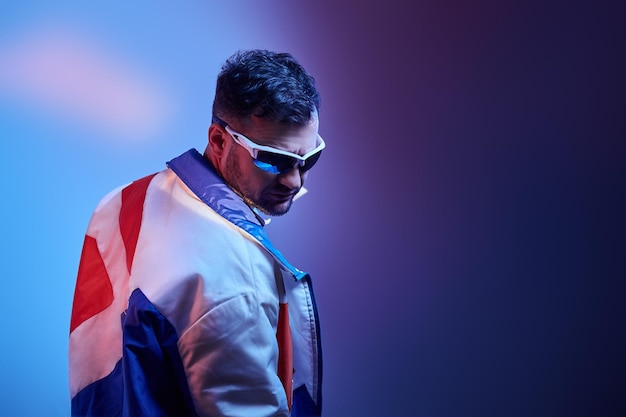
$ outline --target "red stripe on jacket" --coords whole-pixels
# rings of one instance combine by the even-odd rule
[[[70,323],[70,333],[77,327],[85,321],[99,313],[112,304],[114,295],[110,278],[94,237],[86,234],[80,261]],[[119,223],[120,233],[125,247],[127,268],[130,273],[142,220],[143,206],[147,189],[152,179],[156,174],[152,174],[130,184],[122,190],[122,204],[119,215]]]

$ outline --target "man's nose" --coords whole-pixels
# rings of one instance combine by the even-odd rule
[[[296,166],[288,172],[283,174],[279,174],[278,178],[278,182],[293,190],[299,189],[303,184],[303,177],[298,166]]]

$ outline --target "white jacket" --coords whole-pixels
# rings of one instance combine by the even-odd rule
[[[91,416],[313,416],[321,413],[321,354],[317,313],[309,276],[288,263],[270,242],[263,228],[263,222],[219,177],[208,162],[194,149],[169,162],[167,169],[115,190],[102,200],[94,213],[86,234],[77,281],[71,324],[69,356],[72,416]]]

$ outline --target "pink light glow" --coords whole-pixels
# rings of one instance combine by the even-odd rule
[[[39,31],[0,45],[0,94],[58,117],[73,124],[86,124],[88,128],[103,130],[110,134],[126,136],[138,139],[147,137],[159,130],[166,120],[170,107],[163,91],[147,74],[142,74],[97,43],[84,37],[58,30]]]

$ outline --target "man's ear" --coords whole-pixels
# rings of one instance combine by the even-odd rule
[[[226,143],[226,136],[228,133],[220,126],[214,123],[210,125],[208,132],[208,146],[210,149],[212,154],[218,158],[222,157],[225,149]]]

